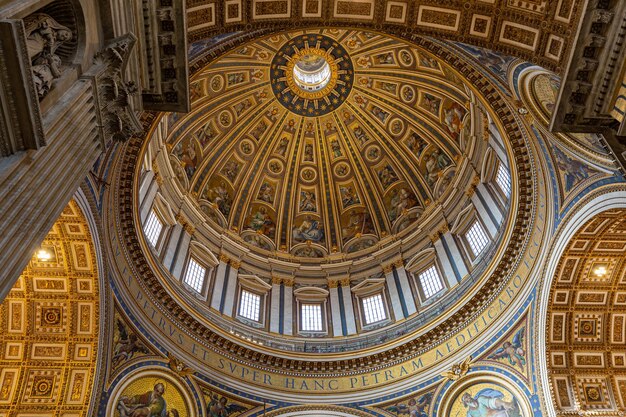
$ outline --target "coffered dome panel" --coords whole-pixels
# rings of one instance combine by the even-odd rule
[[[626,353],[624,349],[626,321],[626,264],[624,258],[626,247],[626,211],[615,209],[600,213],[580,227],[570,240],[561,256],[551,283],[547,309],[546,346],[546,358],[551,394],[558,415],[589,413],[606,416],[620,414],[626,406],[625,388],[626,384]]]
[[[450,68],[425,51],[386,36],[369,32],[330,29],[311,32],[292,32],[267,37],[246,45],[228,54],[196,76],[192,83],[194,101],[192,114],[181,120],[170,118],[171,128],[167,141],[172,169],[182,190],[192,195],[205,215],[209,226],[221,232],[229,229],[241,244],[260,254],[283,252],[308,261],[340,253],[349,254],[362,253],[386,240],[406,236],[417,229],[424,214],[450,202],[465,144],[474,127],[470,113],[471,92]],[[303,87],[299,79],[308,64],[311,79],[320,78],[321,87]],[[330,73],[326,79],[322,73],[327,69]]]

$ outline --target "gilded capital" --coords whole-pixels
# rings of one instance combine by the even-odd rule
[[[393,270],[393,264],[387,264],[389,265],[384,265],[383,268],[384,273],[387,274],[391,273]]]
[[[237,260],[231,260],[230,262],[231,268],[235,269],[239,269],[241,264],[241,262]]]
[[[272,279],[272,284],[279,285],[282,283],[282,278],[277,276],[273,276]]]
[[[231,262],[230,261],[230,258],[226,255],[224,254],[220,254],[219,260],[222,262],[227,263]]]
[[[439,240],[441,239],[441,234],[439,231],[429,237],[432,243],[434,243]]]
[[[339,281],[335,280],[329,280],[328,283],[328,287],[331,288],[337,288],[339,285]]]
[[[341,280],[340,283],[342,287],[350,287],[350,278],[345,278]]]

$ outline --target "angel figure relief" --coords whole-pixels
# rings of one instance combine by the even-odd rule
[[[490,359],[507,359],[509,364],[512,366],[518,366],[523,372],[526,361],[524,346],[525,327],[523,327],[517,331],[513,337],[512,341],[505,341],[500,348],[488,357]]]
[[[40,99],[46,96],[52,87],[53,80],[60,77],[62,72],[62,64],[61,59],[56,53],[57,49],[65,42],[71,40],[73,36],[70,29],[60,24],[47,14],[40,13],[36,13],[24,19],[27,51],[31,62],[33,77],[37,93]]]

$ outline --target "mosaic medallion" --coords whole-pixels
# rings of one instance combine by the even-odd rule
[[[354,72],[353,64],[348,54],[338,42],[331,38],[320,34],[305,34],[291,39],[278,51],[271,63],[271,81],[274,94],[280,103],[292,112],[304,116],[318,116],[326,114],[340,107],[347,98],[352,88]]]

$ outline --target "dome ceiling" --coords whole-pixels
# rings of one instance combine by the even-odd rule
[[[406,42],[389,36],[341,29],[321,29],[314,33],[283,33],[254,40],[215,57],[194,75],[191,86],[194,96],[191,115],[149,114],[149,140],[130,140],[120,165],[119,179],[135,178],[131,190],[113,178],[111,191],[121,209],[113,232],[128,250],[119,250],[120,271],[142,271],[119,279],[122,298],[152,300],[186,339],[169,347],[189,352],[206,347],[206,359],[190,354],[219,375],[222,354],[273,371],[289,360],[289,375],[318,375],[376,367],[429,352],[427,367],[439,365],[434,341],[447,340],[461,322],[473,327],[481,312],[488,311],[490,320],[505,310],[484,310],[502,291],[509,303],[519,287],[516,264],[527,266],[524,255],[531,232],[542,233],[543,224],[535,229],[533,221],[547,216],[532,216],[538,191],[520,120],[498,89],[452,46],[425,37]],[[351,59],[354,75],[345,100],[327,113],[309,116],[303,93],[322,91],[346,75],[335,58],[311,50],[323,36],[333,39],[329,45]],[[487,196],[499,161],[516,168],[511,177],[511,199],[495,207],[503,215],[500,223],[478,212],[480,192]],[[293,65],[303,72],[289,103],[277,98],[286,88],[271,88],[294,72],[273,77],[272,63],[280,51],[299,57]],[[470,248],[458,239],[477,220],[491,226],[488,245],[477,262],[472,262]],[[385,296],[388,320],[367,324],[362,313],[363,299],[378,291]],[[435,264],[447,289],[435,298],[423,295],[416,274]],[[308,301],[322,304],[323,331],[312,333],[301,326],[299,305]],[[258,321],[240,315],[241,293],[245,287],[263,296]],[[151,205],[156,217],[163,216],[164,229],[156,243],[146,240],[145,219]],[[189,286],[189,265],[193,259],[207,266],[203,288]],[[369,227],[342,227],[341,220],[358,209],[367,218]],[[394,211],[388,210],[394,192],[408,202]],[[347,183],[353,187],[354,198],[345,202],[339,187]],[[299,204],[302,189],[316,194],[311,204]],[[278,388],[284,386],[284,369],[275,374]],[[353,248],[367,239],[374,242],[373,247]],[[303,34],[316,41],[305,46]],[[302,42],[297,51],[288,44]],[[468,344],[479,330],[470,331]],[[320,96],[318,109],[327,102]],[[309,229],[298,227],[310,221]]]
[[[324,258],[335,252],[351,253],[364,251],[389,235],[406,235],[415,230],[421,213],[444,200],[452,191],[461,151],[462,130],[472,128],[464,119],[468,113],[469,91],[451,69],[427,53],[399,40],[369,32],[329,29],[312,32],[285,33],[258,40],[228,54],[199,73],[192,82],[193,112],[183,120],[172,114],[169,119],[170,133],[167,141],[171,165],[181,187],[195,197],[209,224],[219,231],[225,229],[235,232],[247,246],[260,253],[280,251],[304,258]]]

